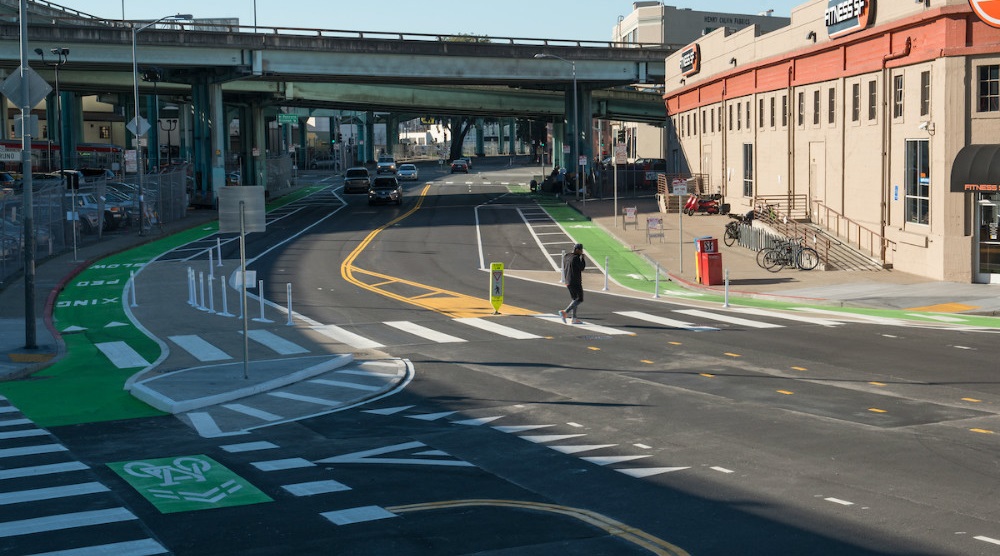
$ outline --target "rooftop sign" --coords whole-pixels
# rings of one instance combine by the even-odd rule
[[[682,51],[680,58],[680,70],[684,76],[694,75],[700,71],[700,48],[698,44],[695,44]]]
[[[1000,28],[1000,3],[993,0],[969,0],[970,5],[979,18],[986,24],[996,28]]]
[[[864,29],[874,20],[875,0],[828,0],[828,6],[825,12],[825,23],[830,38],[835,39]]]

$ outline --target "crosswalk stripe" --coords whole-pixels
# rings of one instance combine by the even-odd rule
[[[888,318],[856,313],[847,313],[809,307],[794,307],[793,309],[798,311],[809,312],[837,317],[846,317],[852,320],[861,320],[878,324],[893,325],[900,325],[906,322],[899,319]]]
[[[700,326],[690,323],[682,321],[659,316],[637,311],[624,311],[620,312],[616,312],[616,314],[673,328],[685,329],[695,331],[713,331],[719,329],[712,327]]]
[[[51,474],[85,470],[90,468],[81,462],[73,461],[59,463],[9,469],[0,470],[0,480],[29,477]]]
[[[650,457],[650,454],[644,455],[609,456],[585,457],[580,458],[584,460],[601,466],[635,460]]]
[[[35,554],[30,556],[106,556],[110,555],[119,556],[151,556],[169,553],[164,547],[152,539],[142,539],[144,540],[128,541],[59,551]]]
[[[316,379],[308,381],[311,383],[321,384],[323,385],[353,389],[367,391],[378,391],[383,388],[379,386],[373,386],[343,381],[338,381],[323,379]]]
[[[91,482],[54,487],[41,488],[28,490],[0,493],[0,506],[28,502],[32,502],[104,492],[109,492],[109,488],[98,482]]]
[[[226,353],[197,335],[176,335],[167,337],[201,362],[207,362],[227,360],[233,358]]]
[[[455,322],[467,325],[513,339],[537,339],[542,337],[540,336],[512,328],[498,323],[492,320],[480,318],[455,318]]]
[[[321,334],[341,343],[346,344],[358,349],[375,349],[385,347],[384,345],[355,334],[335,325],[324,325],[320,326],[312,327],[313,330]]]
[[[96,510],[57,515],[0,523],[0,537],[9,537],[97,525],[137,519],[135,515],[124,508],[111,508],[113,509]]]
[[[731,309],[741,313],[789,320],[826,326],[838,326],[844,322],[835,320],[823,318],[813,317],[797,314],[791,314],[783,312],[773,311],[755,308],[743,307]]]
[[[125,369],[139,367],[148,367],[150,363],[126,343],[122,341],[96,343],[95,345],[118,369]]]
[[[280,446],[268,441],[255,441],[236,444],[232,444],[220,446],[220,448],[229,453],[240,453],[272,449],[276,449]]]
[[[8,420],[4,420],[0,421],[0,427],[16,426],[20,425],[31,424],[33,422],[28,419],[10,419]]]
[[[15,413],[19,411],[16,407],[12,406],[2,406],[4,407],[0,407],[0,414],[5,413]]]
[[[309,496],[334,492],[338,492],[351,490],[351,487],[334,480],[324,480],[311,482],[283,485],[282,488],[295,496]]]
[[[38,436],[45,436],[49,434],[48,431],[41,429],[28,429],[24,430],[18,430],[14,431],[0,432],[0,440],[19,438],[24,438]]]
[[[341,401],[333,400],[310,396],[301,395],[288,392],[278,391],[274,392],[268,392],[268,395],[287,399],[327,406],[335,406],[344,403]]]
[[[386,321],[384,324],[403,331],[434,342],[443,343],[451,343],[466,342],[466,340],[447,334],[436,331],[409,321]]]
[[[677,310],[676,312],[702,318],[744,326],[752,328],[782,328],[784,325],[781,325],[729,316],[696,309],[685,309],[683,310]]]
[[[634,332],[622,330],[614,328],[597,325],[586,322],[579,324],[561,323],[560,316],[553,314],[538,314],[533,316],[548,322],[559,323],[574,327],[586,332],[593,332],[611,335],[635,335]]]
[[[0,458],[13,457],[17,457],[27,455],[34,455],[68,450],[64,446],[57,444],[48,444],[46,445],[29,446],[16,448],[0,449]]]
[[[309,353],[309,350],[277,335],[267,330],[258,329],[254,330],[250,330],[248,334],[250,339],[267,347],[281,355],[291,355],[296,354]]]
[[[221,407],[246,415],[270,422],[281,420],[282,417],[272,413],[262,410],[241,404],[225,404]]]

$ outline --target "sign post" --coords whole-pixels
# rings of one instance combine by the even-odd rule
[[[504,263],[494,262],[490,266],[490,300],[494,310],[494,315],[499,314],[499,308],[502,306],[504,298]]]
[[[683,197],[687,195],[687,181],[679,179],[673,179],[672,184],[673,194],[678,196],[678,206],[679,210],[678,215],[679,222],[678,233],[679,255],[678,263],[679,265],[678,272],[683,273],[683,222],[683,217],[684,202]]]

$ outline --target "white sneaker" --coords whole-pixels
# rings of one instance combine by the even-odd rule
[[[572,324],[578,325],[585,324],[579,319],[573,319],[572,322]]]
[[[567,323],[567,314],[565,310],[561,310],[560,309],[559,314],[563,323]]]

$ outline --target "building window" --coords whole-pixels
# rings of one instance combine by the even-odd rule
[[[702,126],[703,132],[707,134],[709,131],[709,129],[707,125],[707,115],[706,111],[702,110],[701,114],[702,118]]]
[[[770,99],[770,127],[773,128],[775,127],[775,104],[776,100],[773,95]]]
[[[893,118],[901,118],[903,115],[903,99],[904,77],[903,75],[897,75],[893,77],[893,89],[894,93],[893,102]]]
[[[753,144],[749,143],[743,144],[743,197],[753,197],[754,193],[753,180]]]
[[[102,139],[110,139],[111,135],[110,126],[100,126],[99,131],[99,137]]]
[[[815,90],[813,97],[813,125],[819,125],[820,121],[821,104],[820,103],[820,90]]]
[[[686,126],[687,134],[689,137],[692,133],[691,116],[690,112],[686,117]]]
[[[868,82],[868,120],[871,121],[876,119],[877,111],[877,82],[874,80]]]
[[[749,130],[751,129],[751,102],[747,101],[745,106],[746,120],[746,129]]]
[[[678,123],[679,137],[683,138],[684,136],[684,120],[683,116],[679,116],[678,119]]]
[[[723,122],[723,110],[722,106],[718,106],[718,131],[722,133],[724,125]]]
[[[781,111],[782,121],[782,127],[786,127],[788,124],[788,114],[789,116],[788,107],[788,100],[787,95],[782,95],[782,107]]]
[[[716,129],[715,124],[715,112],[714,108],[709,110],[710,114],[710,117],[711,129],[714,130]],[[721,123],[721,119],[720,117],[720,121]]]
[[[696,113],[694,114],[693,115],[693,134],[696,135],[698,134],[698,114]]]
[[[906,222],[925,225],[929,224],[930,177],[929,172],[929,140],[906,140],[905,181],[906,186],[905,215]]]
[[[762,129],[765,127],[765,116],[764,99],[759,99],[759,103],[758,108],[759,108],[758,119],[759,124],[758,127]]]
[[[728,127],[729,131],[733,131],[733,106],[729,104],[728,117]]]
[[[921,74],[921,86],[920,109],[920,116],[926,116],[929,114],[930,98],[930,71],[923,71]]]
[[[836,112],[836,89],[832,87],[828,89],[828,124],[835,124]]]
[[[804,123],[805,105],[805,101],[804,92],[798,92],[798,101],[797,124],[798,126],[802,126]]]
[[[993,112],[1000,111],[1000,65],[985,65],[979,67],[978,112]]]
[[[852,121],[858,122],[860,118],[860,83],[854,83],[852,86]]]

